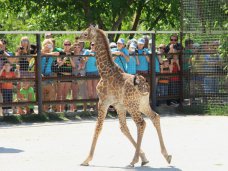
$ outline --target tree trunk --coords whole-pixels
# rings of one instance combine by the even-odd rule
[[[138,5],[137,11],[136,14],[133,25],[131,30],[133,31],[137,30],[137,28],[141,15],[143,8],[143,6],[145,2],[145,0],[141,0]],[[133,38],[135,34],[130,34],[129,39],[132,39]]]
[[[203,14],[205,14],[201,11],[204,10],[202,8],[203,4],[202,4],[201,0],[197,0],[197,5],[199,13],[199,15],[202,25],[202,33],[206,33],[206,22]]]

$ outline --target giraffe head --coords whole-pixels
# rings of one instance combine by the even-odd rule
[[[82,41],[90,41],[94,42],[96,37],[96,32],[98,28],[97,26],[90,25],[90,27],[88,28],[80,35],[79,40]]]

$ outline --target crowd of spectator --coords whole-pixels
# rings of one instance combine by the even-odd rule
[[[73,42],[67,39],[63,41],[62,47],[56,47],[55,39],[53,38],[51,33],[47,33],[42,43],[41,53],[42,57],[41,61],[42,73],[42,77],[46,78],[51,77],[64,77],[72,75],[79,76],[99,76],[96,64],[96,55],[95,48],[96,44],[91,41],[87,50],[84,43],[77,40]],[[149,74],[150,68],[150,55],[152,52],[151,48],[152,41],[145,37],[137,39],[132,39],[127,41],[121,37],[116,43],[111,41],[110,47],[114,62],[125,72],[131,74]],[[22,37],[18,47],[14,53],[8,51],[6,46],[7,42],[2,38],[0,42],[0,77],[5,78],[34,77],[36,64],[36,56],[37,50],[36,45],[31,44],[28,37]],[[155,58],[155,69],[156,73],[179,73],[181,69],[180,64],[180,52],[184,50],[183,61],[183,72],[188,72],[194,48],[194,42],[189,39],[185,41],[185,49],[178,42],[178,36],[174,34],[170,37],[170,41],[167,45],[163,44],[157,46]],[[78,99],[97,98],[96,90],[96,86],[99,80],[97,79],[89,80],[68,80],[52,81],[48,80],[42,81],[42,85],[43,101],[74,99]],[[0,100],[3,99],[3,103],[9,103],[13,101],[36,101],[34,83],[30,82],[25,82],[14,85],[12,81],[0,83]],[[179,75],[171,76],[167,76],[156,77],[157,87],[157,96],[179,95],[180,87],[180,79]],[[79,107],[75,104],[69,105],[59,104],[61,105],[43,105],[44,111],[53,111],[57,112],[72,111],[77,111]],[[28,106],[13,108],[11,106],[3,107],[3,114],[7,114],[11,112],[21,114],[27,114],[34,113],[34,105],[28,105]],[[97,108],[97,103],[84,103],[82,107],[85,111],[88,107],[91,111]],[[167,105],[171,105],[178,106],[180,102],[178,98],[167,101]],[[205,59],[210,63],[211,58],[207,56]],[[215,81],[209,78],[204,82]],[[16,87],[16,91],[13,91],[13,87]],[[206,91],[211,88],[205,87]],[[10,57],[14,55],[19,57]]]

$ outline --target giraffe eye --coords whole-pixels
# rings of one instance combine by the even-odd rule
[[[89,35],[86,33],[84,33],[84,36],[87,37]]]

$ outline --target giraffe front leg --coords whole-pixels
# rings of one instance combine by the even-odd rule
[[[120,128],[122,132],[129,140],[133,145],[136,149],[136,143],[131,134],[128,128],[126,121],[126,110],[122,110],[115,106],[116,109],[118,114],[120,126]],[[146,163],[150,163],[149,162],[146,157],[144,152],[140,149],[139,155],[141,159],[142,163],[141,164],[142,166],[148,164]]]
[[[131,163],[130,162],[130,166],[134,167],[134,164],[138,162],[139,161],[139,157],[141,145],[142,139],[146,125],[146,123],[143,118],[142,119],[141,113],[136,111],[136,112],[133,113],[132,116],[133,119],[136,124],[137,128],[137,138],[136,149],[134,157]]]
[[[103,126],[103,123],[107,113],[108,105],[101,104],[99,101],[98,108],[98,117],[95,130],[92,143],[89,155],[85,161],[80,165],[84,166],[88,166],[90,161],[92,160],[94,153],[96,145],[98,138]]]

